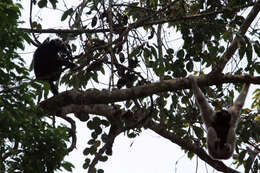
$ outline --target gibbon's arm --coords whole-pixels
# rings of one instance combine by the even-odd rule
[[[244,104],[249,88],[250,84],[245,84],[243,88],[238,97],[231,108],[229,109],[230,113],[234,116],[232,116],[231,125],[235,125],[239,117],[240,113],[241,110]]]
[[[193,93],[196,99],[199,106],[200,111],[204,121],[207,127],[211,126],[211,124],[213,120],[214,112],[210,105],[208,103],[204,95],[197,84],[197,82],[194,76],[190,75],[189,78],[191,82]]]

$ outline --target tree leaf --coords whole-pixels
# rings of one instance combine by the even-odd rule
[[[47,0],[40,0],[38,3],[39,8],[42,8],[47,6]]]
[[[63,14],[61,18],[61,21],[67,20],[65,19],[69,16],[67,15],[71,15],[74,11],[73,12],[73,8],[69,8],[71,9],[66,10]]]

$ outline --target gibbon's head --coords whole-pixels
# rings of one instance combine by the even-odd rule
[[[68,58],[70,58],[68,59],[72,58],[72,55],[70,45],[59,39],[51,39],[53,40],[49,41],[49,45],[61,55],[61,57]]]
[[[230,112],[229,112],[226,110],[221,110],[217,112],[216,113],[214,119],[215,123],[220,124],[218,123],[222,124],[225,123],[223,124],[228,124],[231,120],[231,116]]]

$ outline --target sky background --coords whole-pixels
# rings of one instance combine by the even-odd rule
[[[199,172],[197,173],[216,172],[210,166],[205,164],[205,162],[201,160],[196,156],[191,160],[189,160],[183,150],[178,146],[149,130],[144,130],[141,135],[133,139],[128,138],[122,134],[116,138],[113,148],[113,156],[109,157],[108,161],[104,162],[99,162],[96,167],[99,168],[104,169],[105,173],[159,173],[172,173]],[[76,168],[72,172],[82,173],[88,172],[82,168],[82,166],[86,157],[82,153],[87,144],[87,142],[90,138],[90,131],[87,127],[86,124],[74,119],[77,124],[77,148],[67,156],[65,160],[72,162]],[[38,21],[36,16],[40,16],[42,19],[41,23],[44,29],[51,28],[66,28],[65,26],[61,26],[60,17],[61,19],[62,12],[58,10],[42,9],[33,8],[33,19]],[[29,28],[29,9],[30,1],[26,0],[22,0],[21,2],[24,8],[21,19],[26,22],[23,27]],[[36,48],[32,45],[27,45],[25,51],[20,53],[27,63],[29,68],[34,52]],[[252,90],[251,86],[250,92],[247,98],[246,105],[249,108],[251,103]],[[43,38],[50,36],[55,39],[55,35],[51,34],[43,34]],[[224,162],[227,166],[231,166],[232,159]],[[81,1],[67,1],[77,4]],[[66,173],[63,169],[61,172]],[[241,166],[239,170],[243,170]]]

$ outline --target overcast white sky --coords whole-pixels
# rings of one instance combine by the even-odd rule
[[[153,131],[145,130],[140,136],[133,139],[129,139],[122,135],[116,138],[113,149],[113,156],[109,157],[108,161],[104,163],[100,162],[97,166],[97,168],[101,168],[105,170],[105,173],[159,173],[173,173],[196,172],[196,168],[198,173],[215,172],[212,168],[196,157],[191,160],[188,159],[183,151],[176,145],[152,132]],[[90,138],[90,132],[85,124],[76,120],[77,122],[77,147],[65,160],[70,161],[76,166],[73,172],[82,173],[88,172],[82,168],[85,157],[82,152]],[[61,28],[60,20],[62,13],[56,10],[43,10],[33,9],[33,18],[36,14],[42,18],[42,23],[43,28]],[[30,1],[26,0],[21,0],[24,9],[22,16],[22,20],[26,21],[26,24],[22,27],[29,27],[29,7]],[[28,63],[28,68],[32,58],[33,52],[36,48],[32,45],[26,47],[25,51],[23,56]],[[226,165],[231,165],[232,160],[225,161]],[[44,37],[50,36],[55,37],[54,35],[49,34],[45,34]],[[79,1],[74,0],[73,3],[79,3]],[[250,100],[248,96],[247,100]],[[65,173],[67,171],[61,171]]]

